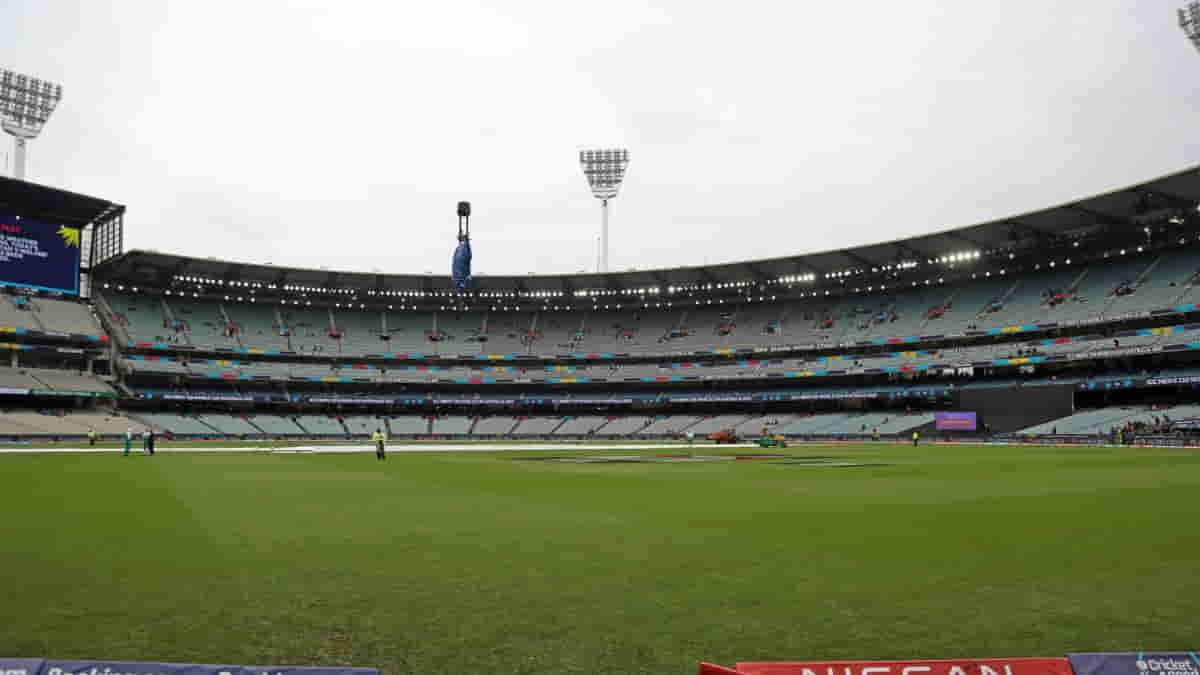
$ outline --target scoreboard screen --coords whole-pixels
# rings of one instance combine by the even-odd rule
[[[0,284],[71,294],[79,294],[80,251],[80,228],[51,224],[0,212]]]

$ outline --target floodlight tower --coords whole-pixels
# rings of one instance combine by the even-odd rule
[[[1184,8],[1178,10],[1179,22],[1180,26],[1188,38],[1197,49],[1200,50],[1200,2],[1192,1]]]
[[[623,180],[629,160],[629,151],[625,149],[605,149],[603,150],[584,150],[580,152],[580,163],[594,196],[601,200],[602,208],[599,267],[598,272],[603,273],[608,272],[608,200],[616,197]]]
[[[38,136],[62,97],[62,87],[56,84],[0,68],[0,128],[15,138],[14,167],[13,174],[15,178],[23,180],[25,176],[25,158],[27,142]]]

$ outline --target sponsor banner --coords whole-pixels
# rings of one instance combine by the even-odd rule
[[[226,393],[181,393],[173,392],[159,395],[157,397],[166,400],[191,401],[244,401],[269,400],[269,397],[255,396],[246,394]]]
[[[725,395],[694,395],[672,396],[666,397],[669,402],[674,403],[732,402],[750,402],[756,399],[753,394],[748,394],[742,395],[729,394]]]
[[[372,398],[350,397],[307,397],[307,402],[312,403],[335,404],[342,404],[383,405],[391,405],[395,403],[397,399],[387,398]]]
[[[65,661],[34,659],[0,659],[0,671],[8,675],[379,675],[379,670],[371,668],[333,667],[260,666],[185,664],[147,662],[89,661],[75,660]]]
[[[18,388],[0,387],[0,395],[27,395],[30,393],[30,389],[24,388]]]
[[[1071,667],[1066,658],[1010,658],[1006,659],[972,659],[950,660],[805,662],[749,662],[736,664],[736,672],[745,675],[1072,675]]]
[[[1154,345],[1140,347],[1120,348],[1091,351],[1067,355],[1070,360],[1084,360],[1102,358],[1110,358],[1158,353],[1162,352],[1164,348],[1160,345]]]
[[[28,392],[36,396],[76,397],[95,398],[115,398],[115,394],[104,392],[82,391],[57,390],[33,389]]]
[[[935,426],[936,430],[956,430],[975,431],[977,428],[977,416],[975,412],[935,412]]]
[[[886,395],[880,392],[821,392],[810,392],[794,393],[789,395],[789,400],[828,400],[851,399],[860,399],[879,398]]]
[[[1150,378],[1144,381],[1145,386],[1160,386],[1183,385],[1200,383],[1200,376],[1177,376],[1175,377],[1162,377]]]
[[[1068,658],[1075,675],[1200,675],[1200,655],[1196,652],[1131,652],[1127,653],[1085,653],[1069,654]]]

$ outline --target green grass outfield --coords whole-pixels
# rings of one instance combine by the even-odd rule
[[[9,454],[0,458],[0,655],[272,664],[356,664],[399,673],[692,673],[699,658],[727,664],[740,660],[1062,655],[1065,651],[1197,649],[1200,630],[1200,453],[1190,450],[945,446],[803,445],[783,452],[887,465],[839,468],[757,461],[579,464],[513,460],[550,452],[393,453],[385,464],[366,454],[169,454],[155,456]]]

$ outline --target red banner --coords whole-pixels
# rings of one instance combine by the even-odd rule
[[[738,662],[735,671],[721,670],[704,670],[705,663],[700,670],[703,675],[732,672],[741,675],[1074,675],[1066,658],[1002,658],[994,659],[919,660],[911,661],[845,661],[823,662]]]

